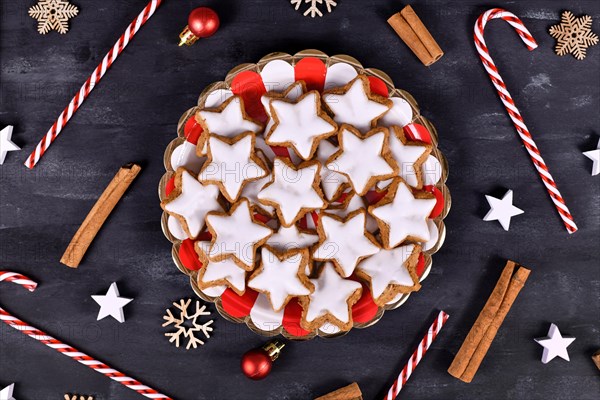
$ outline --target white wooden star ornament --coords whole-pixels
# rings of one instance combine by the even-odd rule
[[[533,339],[544,348],[541,361],[546,364],[557,356],[569,362],[570,360],[567,348],[576,338],[574,337],[563,337],[560,332],[558,327],[553,323],[550,326],[547,337],[537,338]]]
[[[11,141],[11,138],[13,130],[13,126],[9,125],[0,131],[0,165],[2,165],[5,159],[8,152],[20,150],[20,147]]]
[[[100,320],[108,316],[111,316],[121,323],[125,322],[123,307],[132,301],[134,299],[120,297],[116,282],[113,282],[105,295],[92,295],[93,300],[101,306],[96,320]]]
[[[513,190],[508,190],[501,200],[486,194],[486,198],[490,206],[490,210],[483,219],[485,221],[490,221],[497,220],[507,232],[509,229],[511,217],[525,213],[524,211],[518,208],[513,205]]]
[[[594,176],[600,174],[600,139],[597,146],[596,150],[587,151],[582,154],[593,161],[593,163],[591,175]]]
[[[0,391],[0,400],[16,400],[13,396],[14,387],[14,383],[4,388]]]

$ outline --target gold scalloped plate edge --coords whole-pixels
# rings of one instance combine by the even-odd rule
[[[442,192],[445,201],[442,213],[433,220],[438,229],[438,242],[428,250],[422,252],[425,260],[425,270],[419,281],[424,281],[430,273],[432,266],[432,255],[439,251],[445,239],[446,229],[444,221],[451,207],[451,201],[450,192],[446,184],[449,169],[447,160],[438,147],[438,134],[434,125],[426,118],[421,115],[417,102],[411,94],[401,89],[395,88],[393,81],[385,72],[374,68],[364,68],[360,62],[351,56],[340,54],[331,57],[318,50],[308,48],[293,55],[279,52],[271,53],[263,57],[256,64],[248,63],[241,64],[233,68],[228,72],[224,81],[214,82],[206,86],[202,91],[195,106],[184,112],[177,124],[177,137],[170,142],[165,150],[163,162],[166,170],[165,174],[161,177],[158,188],[158,194],[161,201],[166,198],[165,190],[167,182],[174,174],[170,161],[172,152],[184,140],[184,126],[189,118],[195,111],[203,106],[209,93],[219,89],[229,90],[233,78],[239,73],[245,71],[253,71],[260,73],[262,69],[268,62],[276,60],[284,60],[294,66],[297,62],[306,57],[315,57],[321,59],[327,67],[339,62],[343,62],[351,65],[360,73],[377,77],[385,83],[390,93],[389,97],[400,97],[407,101],[411,106],[413,113],[412,123],[419,123],[428,129],[432,138],[433,154],[439,161],[442,168],[442,175],[435,187]],[[271,337],[281,335],[287,339],[294,340],[309,340],[317,336],[329,338],[344,336],[350,331],[327,332],[319,329],[305,336],[296,336],[286,331],[281,323],[276,329],[266,331],[256,326],[249,315],[242,318],[233,317],[222,306],[220,296],[214,297],[208,296],[197,285],[197,271],[191,271],[184,267],[179,257],[179,250],[181,242],[171,234],[168,228],[168,215],[163,211],[161,218],[161,228],[165,236],[172,244],[172,256],[174,263],[180,272],[189,276],[190,284],[194,293],[204,301],[214,303],[217,310],[222,317],[234,323],[245,323],[250,330],[262,336]],[[387,310],[397,309],[407,301],[412,293],[406,293],[382,307],[378,307],[376,315],[370,320],[364,323],[354,323],[353,328],[363,329],[371,326],[379,321]]]

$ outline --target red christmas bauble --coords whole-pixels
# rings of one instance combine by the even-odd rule
[[[267,352],[261,348],[253,349],[244,354],[241,361],[241,367],[244,374],[249,378],[255,380],[259,380],[265,378],[271,371],[273,361]]]
[[[218,30],[220,23],[219,17],[215,11],[207,7],[198,7],[189,14],[188,21],[188,26],[191,32],[196,36],[200,38],[206,38],[211,36]]]

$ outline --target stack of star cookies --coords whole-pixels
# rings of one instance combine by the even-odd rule
[[[202,265],[196,282],[201,289],[225,285],[240,296],[250,289],[265,294],[275,312],[281,311],[293,299],[297,299],[303,310],[301,324],[304,329],[312,331],[328,323],[345,332],[353,326],[351,309],[367,289],[377,305],[383,306],[403,294],[420,289],[416,268],[422,244],[431,240],[427,220],[436,205],[436,198],[424,189],[422,166],[432,150],[431,145],[409,139],[390,114],[392,100],[372,93],[367,76],[359,75],[345,86],[330,88],[322,93],[308,89],[303,81],[292,83],[284,92],[267,92],[261,99],[267,118],[264,124],[249,117],[241,97],[231,96],[218,107],[200,109],[194,117],[204,130],[196,148],[197,155],[206,158],[197,175],[181,166],[176,172],[173,189],[161,205],[165,212],[178,220],[188,238],[195,241],[195,250]]]

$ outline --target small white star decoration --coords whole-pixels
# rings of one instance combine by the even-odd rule
[[[15,383],[11,384],[0,391],[0,400],[16,400],[13,396],[14,384]]]
[[[0,165],[2,165],[8,152],[20,150],[20,147],[11,141],[12,134],[13,130],[13,126],[9,125],[0,131]]]
[[[585,155],[585,156],[593,161],[593,163],[591,175],[594,176],[600,174],[600,139],[599,141],[596,149],[594,150],[587,151],[582,154]]]
[[[119,291],[116,282],[113,282],[105,295],[95,295],[91,296],[100,306],[100,310],[98,314],[97,320],[100,320],[108,316],[111,316],[121,323],[125,321],[123,307],[134,299],[119,297]]]
[[[524,211],[514,206],[513,205],[513,190],[508,190],[501,200],[486,194],[486,198],[490,206],[490,210],[483,219],[485,221],[489,221],[498,220],[504,229],[508,232],[510,224],[511,217],[524,213]]]
[[[544,348],[541,361],[546,364],[557,356],[567,361],[570,361],[567,347],[577,338],[573,337],[563,337],[558,328],[553,322],[550,326],[547,337],[537,338],[533,339]]]

